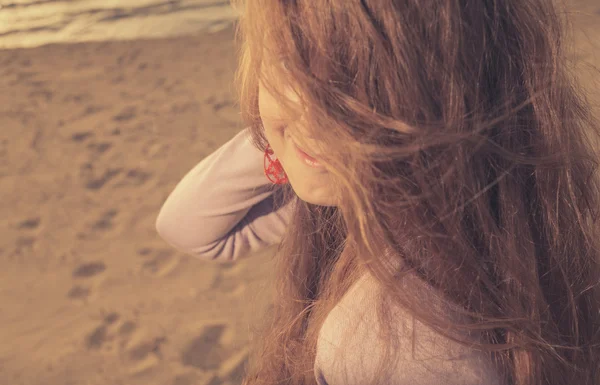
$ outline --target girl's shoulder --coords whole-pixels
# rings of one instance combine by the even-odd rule
[[[375,371],[381,359],[386,341],[381,335],[376,308],[380,297],[378,283],[370,274],[365,273],[351,288],[327,316],[319,333],[315,370],[323,373],[327,383],[365,384],[375,376]],[[409,384],[413,385],[438,383],[451,384],[495,385],[499,383],[496,372],[489,358],[441,335],[425,325],[417,321],[404,309],[397,308],[392,310],[399,338],[399,351],[395,351],[397,361],[391,366],[394,368],[385,381],[378,374],[377,379],[390,384]]]

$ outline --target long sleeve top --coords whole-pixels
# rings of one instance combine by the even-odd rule
[[[156,229],[163,239],[178,250],[205,260],[212,260],[217,262],[234,261],[281,242],[292,214],[292,203],[279,207],[273,205],[280,186],[274,185],[265,177],[263,165],[263,154],[249,142],[249,133],[245,128],[198,164],[180,181],[162,206],[156,221]],[[385,343],[378,335],[375,306],[378,287],[373,277],[365,275],[346,294],[327,317],[319,333],[314,371],[317,383],[321,385],[359,385],[371,378]],[[412,317],[400,308],[397,313],[406,348],[398,352],[393,372],[380,379],[382,384],[401,385],[500,385],[498,377],[489,360],[482,354],[466,348],[438,334],[423,324],[406,322]],[[415,344],[414,335],[420,336]]]

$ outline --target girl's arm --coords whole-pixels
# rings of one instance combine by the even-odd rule
[[[288,224],[292,203],[279,208],[274,208],[274,197],[282,192],[279,186],[272,184],[264,174],[264,155],[249,142],[249,133],[244,129],[198,164],[180,181],[164,203],[156,220],[156,228],[160,236],[168,243],[180,251],[204,259],[222,262],[232,261],[280,242]]]

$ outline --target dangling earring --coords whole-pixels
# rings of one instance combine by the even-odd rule
[[[269,143],[265,151],[264,160],[264,166],[265,174],[270,181],[275,184],[285,184],[289,181],[287,176],[279,160],[277,159],[273,159],[274,152]]]

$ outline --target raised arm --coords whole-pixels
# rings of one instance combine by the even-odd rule
[[[181,251],[203,259],[216,260],[220,262],[232,261],[280,242],[287,226],[291,212],[292,204],[278,208],[274,208],[274,197],[282,193],[280,186],[271,184],[264,174],[263,161],[265,156],[250,143],[248,131],[244,129],[189,171],[177,185],[163,205],[156,220],[156,228],[160,236],[169,244]]]

